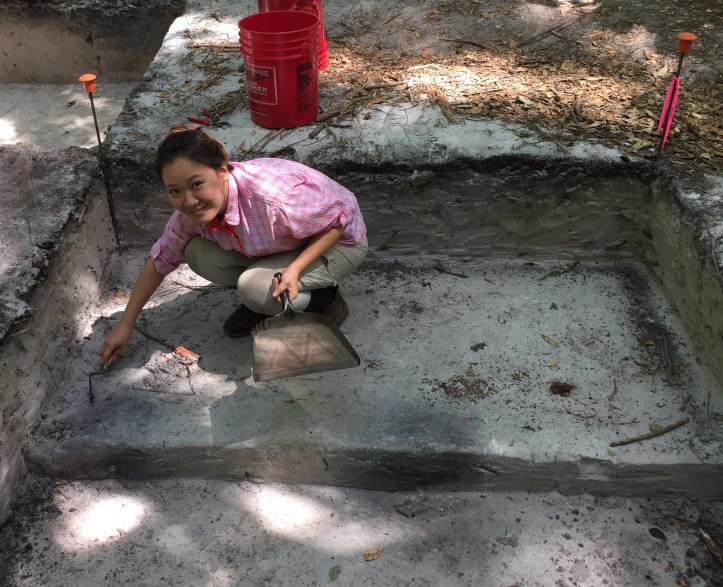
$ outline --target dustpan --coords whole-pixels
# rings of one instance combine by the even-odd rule
[[[252,330],[253,342],[253,377],[255,381],[266,381],[312,373],[350,368],[361,365],[359,356],[334,322],[326,315],[295,310],[288,297],[288,291],[281,294],[282,312],[260,323]],[[281,279],[281,274],[276,274],[277,278]]]

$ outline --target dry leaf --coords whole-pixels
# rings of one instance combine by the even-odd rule
[[[548,366],[553,368],[557,366],[559,362],[559,358],[555,358],[548,363]]]
[[[645,59],[647,60],[651,60],[653,57],[653,52],[649,50],[645,50],[643,53]]]
[[[200,356],[196,353],[182,346],[175,347],[175,352],[182,356],[195,361],[199,360]]]
[[[130,295],[125,292],[119,291],[117,293],[116,291],[115,297],[120,298],[125,300],[129,300],[130,299]]]
[[[551,393],[565,397],[570,396],[571,391],[576,387],[570,383],[564,382],[555,381],[550,384],[550,389]]]
[[[705,458],[701,450],[694,446],[692,442],[690,442],[689,445],[690,450],[692,451],[695,456],[699,459],[699,461],[703,462]]]
[[[699,528],[699,532],[704,541],[711,552],[715,557],[719,563],[719,564],[723,566],[723,552],[721,549],[708,533],[701,528]]]
[[[369,561],[376,560],[382,552],[384,548],[376,548],[365,551],[362,555],[365,561]]]
[[[550,337],[546,335],[542,335],[542,338],[549,344],[554,347],[558,347],[559,346],[557,342],[553,339]]]

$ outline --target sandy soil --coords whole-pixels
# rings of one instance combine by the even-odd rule
[[[378,104],[426,100],[437,103],[451,122],[462,123],[468,117],[493,117],[521,122],[552,139],[567,142],[590,137],[633,154],[654,157],[660,138],[657,128],[667,89],[678,65],[677,32],[692,31],[699,37],[683,64],[680,96],[671,133],[663,156],[687,172],[720,170],[723,160],[723,126],[718,111],[723,89],[721,54],[723,3],[668,0],[657,2],[624,2],[620,0],[542,0],[538,2],[464,0],[428,1],[402,6],[395,2],[357,2],[325,11],[325,26],[329,49],[329,69],[320,78],[321,119],[340,122],[351,113]]]

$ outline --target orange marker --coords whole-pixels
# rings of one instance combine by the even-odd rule
[[[97,137],[99,148],[99,158],[102,165],[104,162],[102,144],[95,108],[94,106],[93,93],[97,88],[95,83],[96,77],[94,74],[87,73],[80,76],[79,81],[83,84],[84,90],[88,93],[90,100],[92,112],[94,120]]]
[[[698,38],[695,34],[688,32],[682,32],[677,35],[678,43],[678,48],[680,55],[677,70],[669,86],[666,96],[658,127],[658,131],[662,133],[658,149],[658,155],[661,155],[672,125],[673,117],[678,98],[680,83],[680,75],[684,58],[686,54],[692,50],[693,42]]]
[[[688,32],[682,32],[677,35],[678,41],[678,49],[680,53],[687,53],[691,51],[693,43],[698,38],[695,34]]]
[[[93,74],[83,74],[79,79],[82,83],[85,91],[89,93],[96,91],[96,86],[95,82],[96,76]]]

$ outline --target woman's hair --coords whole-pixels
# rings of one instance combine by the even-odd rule
[[[209,167],[217,171],[227,170],[228,156],[222,144],[199,129],[185,126],[175,126],[170,129],[159,146],[157,150],[154,166],[156,173],[160,178],[163,167],[179,158],[186,158]]]

